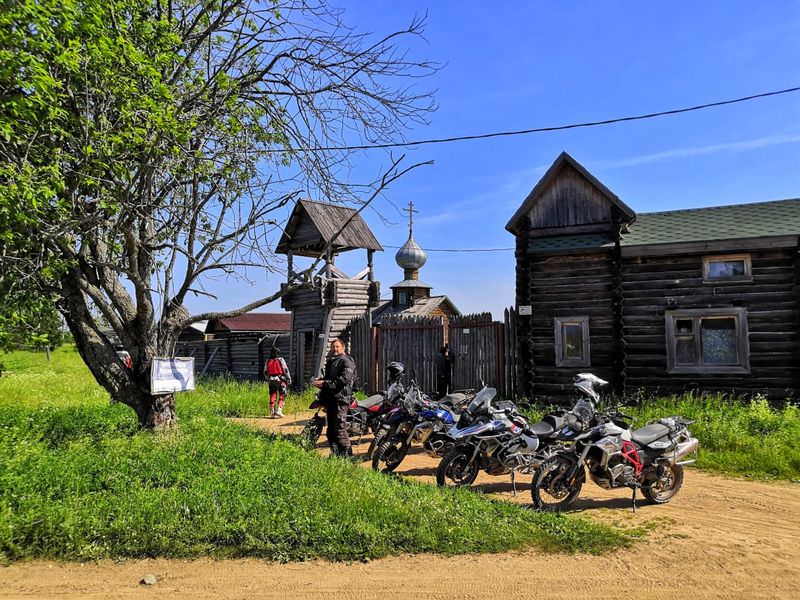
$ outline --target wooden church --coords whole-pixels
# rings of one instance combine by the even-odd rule
[[[798,396],[800,384],[800,199],[638,214],[566,153],[561,154],[505,226],[516,238],[516,279],[518,378],[520,396],[570,395],[572,376],[586,370],[612,382],[615,393],[678,393],[688,390],[713,390],[736,394],[760,392],[777,399]]]

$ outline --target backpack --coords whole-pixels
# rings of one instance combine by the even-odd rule
[[[276,358],[272,358],[267,361],[266,368],[267,375],[272,376],[278,376],[283,375],[283,368],[280,359]]]

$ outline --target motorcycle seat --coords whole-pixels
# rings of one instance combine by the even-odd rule
[[[631,439],[639,445],[645,446],[668,434],[670,431],[669,427],[658,423],[654,423],[638,429],[631,432]]]
[[[363,409],[368,409],[378,405],[383,402],[383,396],[379,394],[376,394],[358,402],[358,406]]]
[[[539,437],[547,437],[553,434],[555,430],[552,425],[544,421],[539,422],[535,423],[528,428]]]

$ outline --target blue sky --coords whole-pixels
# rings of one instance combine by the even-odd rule
[[[407,133],[408,140],[548,126],[660,111],[800,85],[800,1],[741,2],[737,1],[646,3],[620,2],[432,2],[387,0],[331,2],[345,9],[345,21],[360,29],[382,34],[405,26],[415,14],[428,14],[425,41],[410,45],[411,54],[443,63],[441,71],[421,84],[435,88],[438,106],[429,126],[416,126]],[[391,224],[369,211],[363,213],[382,245],[400,246],[407,238],[407,221],[397,210],[411,200],[420,211],[415,220],[415,238],[423,248],[500,248],[513,246],[513,238],[503,227],[560,151],[565,150],[637,212],[645,212],[800,197],[800,93],[681,115],[588,129],[418,147],[405,150],[407,163],[433,160],[435,165],[419,168],[394,185],[374,206]],[[433,294],[447,294],[463,312],[492,311],[497,319],[514,300],[514,252],[430,253],[419,277],[433,287]],[[221,298],[189,301],[189,309],[234,308],[275,289],[282,279],[274,274],[252,285],[216,283],[208,287]],[[386,296],[390,285],[403,278],[394,261],[394,248],[375,256],[376,273]],[[384,152],[370,151],[358,159],[357,171],[370,174],[389,162]],[[353,274],[365,266],[364,253],[354,252],[336,263]],[[273,304],[261,310],[280,311]]]

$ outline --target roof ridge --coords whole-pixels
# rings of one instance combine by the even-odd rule
[[[724,208],[745,207],[769,204],[789,203],[794,202],[800,202],[800,198],[789,198],[787,199],[773,200],[744,203],[691,208],[681,209],[676,209],[665,211],[643,212],[637,213],[637,216],[661,215],[679,213],[695,212],[719,209]]]

